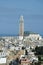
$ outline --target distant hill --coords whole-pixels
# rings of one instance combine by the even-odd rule
[[[24,36],[28,36],[30,34],[39,34],[31,31],[25,31],[24,34]]]

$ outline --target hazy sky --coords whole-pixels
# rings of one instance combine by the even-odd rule
[[[18,34],[19,32],[19,19],[22,14],[24,17],[24,24],[25,28],[24,26],[25,31],[31,31],[39,33],[43,35],[43,0],[0,0],[0,34]]]

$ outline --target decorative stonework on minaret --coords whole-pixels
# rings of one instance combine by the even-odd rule
[[[22,38],[23,38],[24,34],[24,21],[23,16],[20,16],[20,20],[18,21],[20,21],[19,26],[19,37]]]
[[[19,32],[19,36],[23,36],[24,34],[24,21],[23,16],[20,17],[20,21]]]

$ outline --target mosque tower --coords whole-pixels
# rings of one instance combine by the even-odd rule
[[[22,41],[24,34],[24,21],[23,16],[20,16],[20,20],[19,27],[19,39],[21,39]]]

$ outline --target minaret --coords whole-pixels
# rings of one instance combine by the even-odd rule
[[[20,16],[20,20],[19,27],[19,35],[20,39],[23,39],[24,33],[24,21],[23,16]]]

